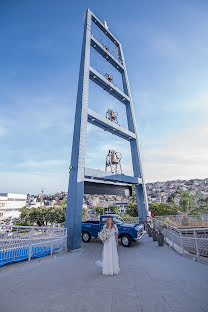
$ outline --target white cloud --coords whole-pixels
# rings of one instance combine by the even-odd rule
[[[63,165],[67,165],[68,163],[68,161],[64,160],[43,160],[37,161],[33,160],[29,160],[17,164],[17,167],[21,167],[26,168],[24,167],[35,168],[43,168],[56,166]]]
[[[197,100],[193,102],[194,109],[195,108],[201,110],[206,113],[208,113],[208,95],[204,95],[202,96]]]
[[[43,187],[45,193],[50,193],[60,191],[67,191],[68,181],[68,173],[64,174],[56,173],[52,175],[46,175],[17,172],[1,172],[0,188],[1,192],[26,193],[34,194],[39,193]]]
[[[201,178],[208,177],[208,128],[207,123],[203,125],[198,125],[191,129],[188,129],[182,133],[180,133],[167,143],[167,144],[157,148],[157,147],[150,148],[143,152],[144,164],[146,180],[149,181],[161,180],[176,179],[180,178],[183,179],[187,179],[195,177]]]
[[[8,132],[7,128],[2,125],[0,125],[0,137],[3,136],[5,136]]]

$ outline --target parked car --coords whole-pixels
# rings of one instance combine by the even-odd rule
[[[111,216],[113,219],[118,228],[118,238],[121,239],[121,242],[124,247],[128,247],[130,246],[132,241],[140,240],[143,235],[144,228],[143,224],[133,224],[125,223],[124,221],[119,215],[115,214],[108,214],[106,215],[102,215],[100,216],[100,220],[96,221],[86,221],[82,222],[82,238],[83,242],[89,242],[93,236],[94,237],[97,238],[99,233],[102,229],[109,216]]]

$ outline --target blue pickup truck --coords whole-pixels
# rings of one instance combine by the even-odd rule
[[[88,242],[92,239],[90,238],[93,237],[97,238],[99,233],[102,229],[109,216],[113,218],[114,222],[117,226],[119,231],[118,236],[121,240],[122,245],[125,247],[129,247],[132,241],[134,241],[138,240],[143,236],[143,232],[144,228],[142,224],[136,223],[138,224],[133,224],[125,223],[123,219],[118,215],[114,214],[109,214],[107,215],[101,215],[100,217],[100,221],[86,221],[82,222],[82,238],[83,242]]]

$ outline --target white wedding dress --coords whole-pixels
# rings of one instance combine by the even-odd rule
[[[119,266],[119,262],[117,250],[115,235],[116,231],[118,234],[118,230],[116,225],[114,224],[113,228],[111,230],[109,229],[106,230],[109,231],[110,237],[109,239],[105,240],[103,248],[102,261],[103,262],[98,261],[96,262],[98,266],[101,266],[102,268],[102,273],[105,275],[110,275],[119,274],[120,270]],[[104,225],[103,229],[106,229],[106,225]]]

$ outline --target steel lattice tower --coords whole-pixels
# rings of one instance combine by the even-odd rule
[[[142,171],[136,125],[131,94],[123,52],[121,44],[97,17],[88,9],[84,18],[84,28],[80,67],[78,87],[75,117],[70,172],[66,216],[66,220],[65,224],[68,230],[68,235],[67,246],[69,250],[80,248],[81,244],[82,209],[84,192],[88,193],[91,185],[96,185],[98,191],[100,185],[105,186],[106,193],[116,193],[119,188],[127,188],[130,186],[135,185],[138,212],[140,220],[146,220],[148,213],[148,206],[145,183]],[[129,141],[130,145],[134,177],[130,176],[118,174],[111,174],[108,172],[93,169],[85,168],[85,158],[86,146],[87,124],[88,122],[124,139]],[[123,128],[117,124],[98,114],[88,108],[89,79],[90,79],[125,105],[128,125],[128,129]],[[124,92],[119,89],[112,83],[90,66],[90,50],[91,46],[115,68],[121,73]],[[110,39],[117,48],[119,56],[119,61],[96,40],[91,33],[91,26],[92,22]]]

